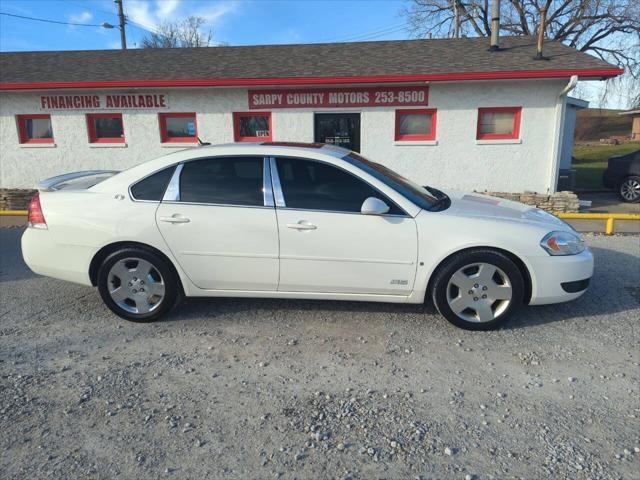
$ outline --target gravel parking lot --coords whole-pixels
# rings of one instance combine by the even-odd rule
[[[190,299],[161,323],[138,325],[115,318],[102,304],[94,289],[36,276],[23,265],[19,252],[20,229],[0,229],[0,478],[60,478],[318,478],[387,479],[640,478],[639,324],[640,320],[640,236],[586,237],[596,257],[596,273],[590,291],[576,303],[525,308],[507,328],[488,333],[460,331],[436,315],[432,307],[365,303],[239,299]]]

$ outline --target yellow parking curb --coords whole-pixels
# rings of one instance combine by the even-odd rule
[[[25,210],[0,210],[0,216],[27,216],[29,211]]]
[[[606,220],[605,233],[607,235],[612,235],[614,232],[614,224],[615,220],[640,220],[640,214],[610,213],[560,213],[556,215],[563,219],[588,220]]]

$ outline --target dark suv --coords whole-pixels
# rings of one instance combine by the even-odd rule
[[[622,200],[633,203],[640,202],[640,150],[628,154],[616,156],[609,158],[608,165],[603,174],[603,183],[605,187],[617,190]]]

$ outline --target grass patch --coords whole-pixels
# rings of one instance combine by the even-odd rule
[[[608,160],[611,156],[627,154],[640,149],[640,142],[628,142],[618,145],[582,144],[574,145],[572,168],[576,169],[576,190],[600,189],[604,188],[602,184],[602,173],[606,169]]]
[[[606,138],[612,136],[619,136],[624,137],[629,135],[631,131],[632,119],[631,115],[618,115],[623,110],[591,109],[581,109],[577,111],[575,134],[576,141],[597,141],[601,138]]]

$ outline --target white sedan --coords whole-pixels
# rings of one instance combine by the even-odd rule
[[[124,319],[141,322],[154,321],[174,307],[184,296],[290,298],[416,303],[432,300],[441,314],[453,324],[471,330],[486,330],[502,324],[523,304],[538,305],[569,301],[585,293],[593,272],[593,257],[578,234],[569,225],[544,211],[502,199],[421,187],[385,167],[347,150],[321,144],[268,143],[193,147],[156,159],[121,172],[97,171],[68,174],[43,181],[29,207],[29,225],[22,238],[23,259],[35,273],[96,287],[108,308]]]

